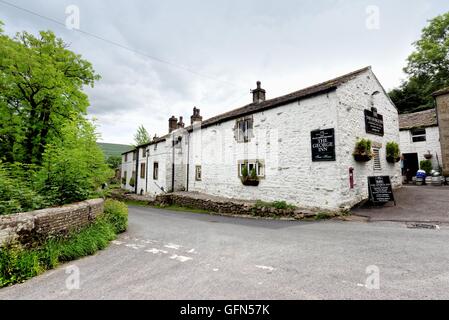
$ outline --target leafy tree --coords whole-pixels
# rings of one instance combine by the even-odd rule
[[[400,87],[391,91],[390,95],[393,101],[397,106],[400,112],[407,112],[423,110],[433,107],[433,102],[432,93],[444,87],[449,86],[449,12],[436,17],[431,20],[428,25],[422,31],[421,39],[414,43],[415,50],[407,59],[408,64],[404,69],[409,78]]]
[[[67,122],[79,121],[86,113],[89,104],[87,95],[82,92],[83,86],[88,85],[92,86],[99,76],[95,74],[91,64],[73,52],[67,49],[68,45],[58,38],[50,31],[40,32],[38,37],[26,32],[19,33],[13,38],[6,37],[0,29],[0,114],[3,121],[0,125],[1,152],[7,162],[20,161],[28,164],[32,163],[40,164],[47,144],[53,140],[62,138],[61,130]]]
[[[64,137],[63,142],[56,143],[48,145],[43,156],[43,162],[42,169],[39,174],[39,191],[49,199],[51,203],[59,205],[84,200],[88,198],[96,196],[102,184],[110,178],[113,174],[105,161],[103,153],[96,143],[97,137],[94,126],[86,121],[79,124],[73,124],[67,125],[61,130]]]
[[[111,169],[115,169],[119,168],[122,162],[122,158],[119,156],[110,156],[106,161],[109,166]]]
[[[150,142],[151,140],[147,130],[145,129],[143,125],[141,125],[134,136],[134,138],[136,146],[142,145]]]

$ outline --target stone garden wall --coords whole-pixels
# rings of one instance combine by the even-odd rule
[[[64,235],[73,230],[77,230],[89,224],[95,220],[97,216],[103,213],[104,207],[104,199],[95,199],[60,207],[50,208],[29,212],[10,215],[0,216],[0,246],[13,242],[18,242],[22,244],[29,244],[36,240],[44,239],[53,236]]]
[[[179,192],[160,195],[156,197],[155,201],[151,202],[152,205],[163,206],[177,205],[182,207],[198,209],[221,214],[232,215],[238,215],[264,217],[289,218],[294,219],[301,219],[314,217],[319,213],[301,209],[279,209],[272,207],[257,207],[254,202],[246,202],[237,200],[227,199],[212,196],[196,193]],[[333,216],[333,213],[329,212],[329,216]]]

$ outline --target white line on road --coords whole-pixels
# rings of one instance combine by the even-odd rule
[[[168,254],[168,251],[160,250],[155,248],[151,248],[153,249],[145,250],[145,252],[156,254]]]
[[[182,245],[179,245],[170,243],[166,245],[163,246],[170,249],[172,249],[179,250],[181,246]]]
[[[273,271],[276,269],[274,268],[269,266],[257,265],[256,264],[256,268],[257,268],[264,270]]]
[[[170,259],[175,260],[177,260],[181,262],[185,262],[191,260],[192,260],[192,258],[183,256],[174,255],[170,257]]]

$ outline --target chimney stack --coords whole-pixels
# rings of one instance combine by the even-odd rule
[[[193,126],[194,122],[200,121],[201,123],[202,119],[202,116],[200,114],[200,109],[197,109],[195,106],[193,110],[193,115],[191,117],[191,123]]]
[[[170,133],[176,130],[177,128],[178,119],[174,116],[172,116],[169,120],[169,133]]]
[[[180,128],[184,128],[185,126],[184,121],[183,123],[183,118],[184,117],[180,116],[179,121],[177,124],[177,128],[179,129]]]
[[[266,92],[265,90],[261,88],[261,82],[259,81],[257,81],[257,88],[251,91],[251,92],[253,95],[253,103],[260,103],[266,100]]]

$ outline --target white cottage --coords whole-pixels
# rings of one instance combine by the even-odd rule
[[[190,127],[185,127],[181,116],[179,121],[173,116],[169,121],[169,134],[155,139],[150,143],[139,147],[123,156],[122,176],[126,177],[124,187],[137,193],[148,194],[158,194],[162,192],[181,191],[197,192],[237,199],[272,201],[283,201],[306,208],[318,208],[336,210],[350,207],[368,198],[368,176],[389,176],[395,188],[401,185],[400,165],[386,162],[385,146],[389,141],[399,142],[399,129],[398,112],[371,69],[367,67],[342,76],[274,99],[266,100],[266,93],[259,82],[253,92],[253,103],[203,121],[199,109],[194,108]],[[356,162],[352,154],[357,141],[363,138],[372,140],[374,160],[366,162]],[[137,182],[133,188],[128,184],[133,173]],[[244,178],[247,174],[258,177],[250,180],[258,183],[250,183]],[[135,160],[131,160],[133,153]]]
[[[439,129],[436,109],[431,109],[423,111],[407,114],[402,114],[399,116],[400,130],[400,147],[401,151],[404,156],[406,165],[410,171],[410,175],[414,176],[419,168],[420,161],[428,159],[432,162],[434,169],[439,169],[442,165],[440,137],[440,133]]]

